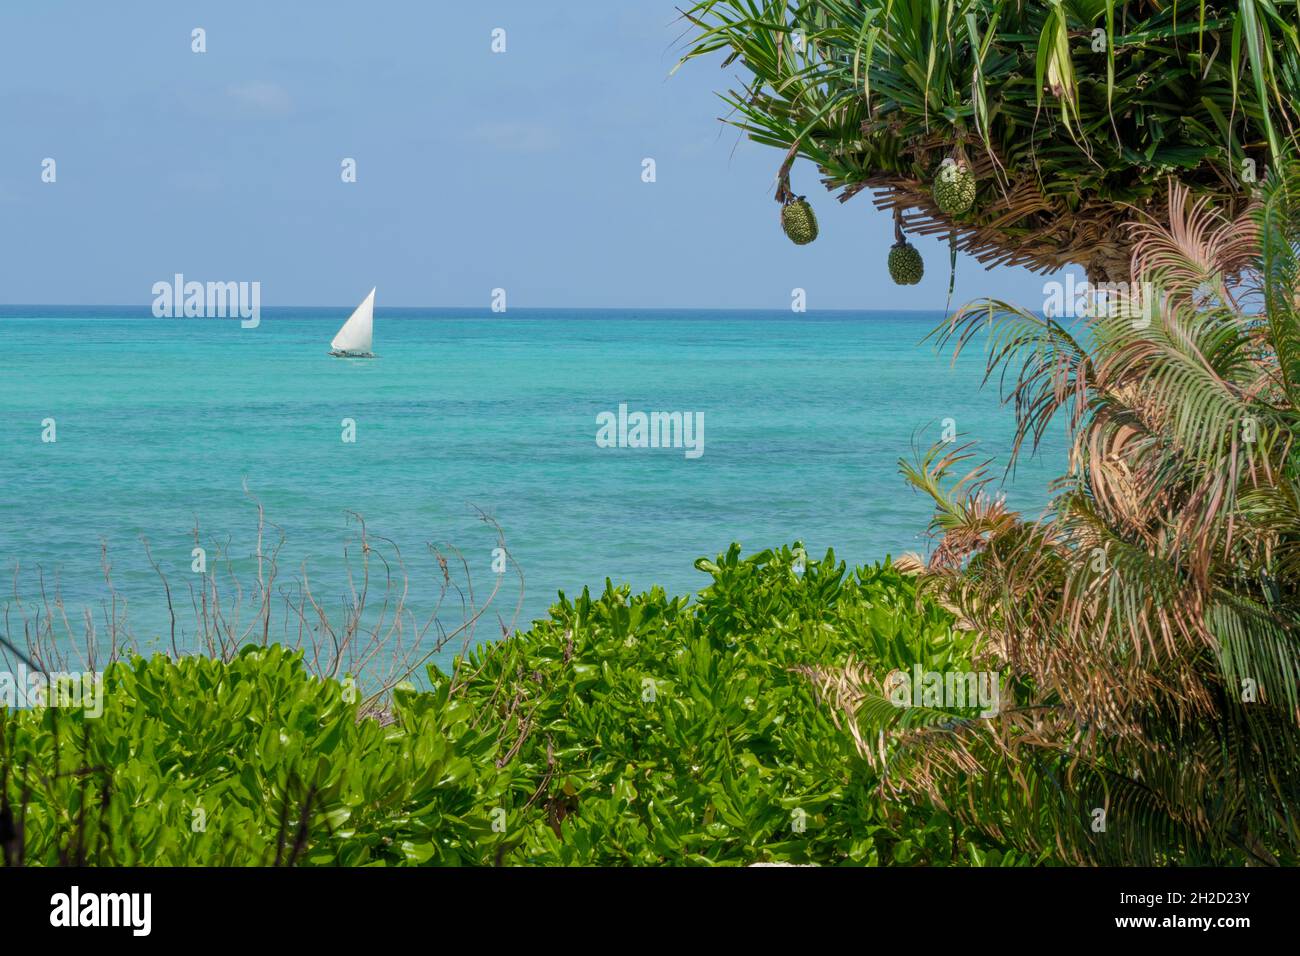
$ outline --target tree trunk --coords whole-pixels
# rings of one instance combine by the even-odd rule
[[[1099,243],[1093,248],[1087,261],[1083,264],[1088,275],[1089,282],[1095,285],[1103,283],[1128,283],[1131,278],[1131,262],[1132,244],[1126,235],[1116,235],[1121,229],[1114,229],[1105,241]]]

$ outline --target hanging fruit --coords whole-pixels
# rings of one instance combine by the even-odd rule
[[[811,207],[803,195],[795,196],[790,187],[789,178],[791,169],[797,155],[799,141],[796,140],[788,152],[777,176],[777,187],[774,199],[781,204],[781,222],[783,230],[789,239],[797,245],[805,245],[815,240],[818,235],[818,223]]]
[[[797,245],[804,245],[816,240],[818,233],[818,225],[814,212],[803,196],[793,198],[782,206],[781,216],[782,228],[789,239]]]
[[[891,277],[897,285],[914,285],[919,283],[924,273],[924,264],[919,252],[906,238],[903,228],[902,209],[896,206],[893,210],[895,241],[888,254],[887,265]]]
[[[933,198],[941,210],[950,215],[961,215],[973,208],[976,191],[976,183],[973,175],[962,161],[950,158],[944,160],[935,178],[932,189]]]
[[[888,270],[894,282],[900,285],[914,285],[919,283],[924,273],[924,266],[922,256],[914,246],[905,240],[901,240],[891,247],[888,257]]]

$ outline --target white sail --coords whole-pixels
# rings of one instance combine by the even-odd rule
[[[371,292],[349,317],[331,342],[331,350],[337,353],[354,354],[370,354],[373,336],[373,307],[376,290],[372,288]]]

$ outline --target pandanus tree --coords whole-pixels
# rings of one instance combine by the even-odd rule
[[[1208,195],[1230,217],[1242,212],[1250,188],[1300,132],[1300,14],[1295,3],[1278,0],[1202,0],[1196,3],[1101,0],[701,0],[684,12],[693,27],[684,61],[721,51],[746,72],[724,98],[733,110],[727,118],[756,141],[785,151],[775,197],[784,204],[797,201],[788,179],[795,158],[809,158],[842,201],[873,189],[877,206],[895,211],[901,248],[904,233],[949,236],[953,247],[989,265],[1011,264],[1046,272],[1073,264],[1085,267],[1094,283],[1127,281],[1133,241],[1127,225],[1145,215],[1166,219],[1166,178],[1173,173],[1197,195]],[[911,267],[900,272],[906,282],[916,273],[909,253],[899,255]]]
[[[702,0],[685,13],[695,29],[685,60],[722,50],[749,73],[725,96],[733,122],[757,141],[784,151],[775,198],[789,205],[792,162],[805,156],[842,200],[874,189],[877,206],[895,210],[897,231],[950,236],[953,252],[1045,272],[1079,264],[1094,282],[1124,283],[1074,325],[996,301],[967,306],[936,332],[940,346],[986,349],[988,378],[1000,381],[1018,422],[1009,466],[1062,421],[1069,437],[1068,467],[1042,517],[1011,512],[969,446],[937,445],[903,467],[907,479],[935,500],[934,543],[920,579],[979,639],[983,660],[1006,680],[997,716],[975,717],[939,707],[897,705],[889,676],[856,667],[819,675],[887,789],[930,798],[1001,840],[1046,859],[1076,863],[1300,863],[1300,171],[1292,160],[1300,127],[1300,16],[1294,4],[1249,0],[1192,4],[1067,0],[1040,3],[943,0]]]
[[[1074,326],[992,300],[965,307],[936,332],[941,344],[987,350],[987,375],[998,378],[1018,420],[1012,460],[1060,420],[1070,436],[1069,468],[1044,515],[1032,520],[1008,509],[969,446],[937,445],[903,466],[906,477],[936,502],[935,545],[921,574],[922,585],[980,637],[983,659],[1007,681],[997,716],[960,720],[941,708],[893,706],[886,676],[859,670],[824,676],[823,683],[849,717],[863,754],[879,764],[889,787],[930,798],[1011,845],[1067,863],[1300,864],[1300,244],[1300,165],[1271,172],[1256,200],[1234,220],[1174,184],[1165,202],[1171,222],[1134,225],[1132,269],[1137,285]]]

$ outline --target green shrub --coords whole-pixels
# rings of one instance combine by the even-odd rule
[[[25,862],[142,865],[267,865],[277,863],[478,863],[491,858],[495,836],[477,810],[505,784],[493,763],[493,739],[468,729],[468,706],[440,694],[406,695],[393,726],[357,717],[356,704],[344,701],[345,685],[310,678],[299,656],[276,647],[246,649],[228,663],[196,657],[173,661],[161,656],[112,665],[104,675],[104,711],[97,719],[71,707],[10,711],[2,724],[7,812],[24,826]]]
[[[917,599],[912,580],[887,564],[850,573],[831,554],[796,570],[797,551],[764,552],[744,559],[735,545],[725,555],[696,565],[713,579],[695,601],[608,585],[601,596],[564,597],[527,632],[474,650],[449,673],[430,667],[430,689],[397,691],[388,723],[358,716],[350,685],[311,678],[299,657],[278,647],[247,649],[227,664],[203,658],[134,660],[107,670],[102,717],[63,707],[8,711],[0,722],[4,815],[23,826],[23,855],[27,863],[154,864],[742,864],[761,861],[837,864],[1025,863],[930,807],[883,800],[879,778],[818,696],[808,668],[841,668],[853,658],[878,670],[912,666],[970,668],[970,636],[953,628],[949,614]]]
[[[716,560],[696,563],[714,579],[694,603],[666,597],[659,588],[637,596],[609,585],[600,599],[561,600],[545,620],[512,642],[482,648],[467,662],[477,707],[493,705],[524,742],[513,762],[515,804],[541,805],[545,812],[523,814],[512,860],[549,863],[746,863],[760,860],[829,863],[943,862],[951,858],[953,842],[945,815],[881,802],[876,774],[856,755],[850,736],[833,724],[831,709],[817,702],[812,682],[797,667],[844,664],[852,654],[906,664],[920,651],[942,659],[960,645],[948,615],[931,605],[918,607],[911,581],[887,565],[847,575],[831,554],[796,574],[793,551],[764,552],[742,560],[735,546]],[[537,780],[551,779],[537,798]]]

